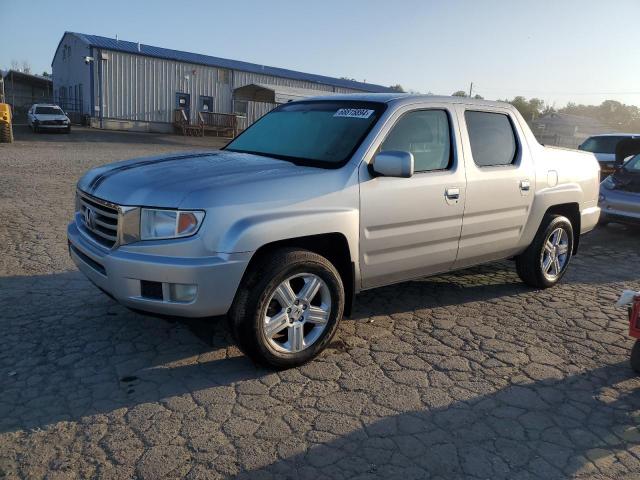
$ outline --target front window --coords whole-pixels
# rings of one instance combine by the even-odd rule
[[[615,154],[616,146],[624,137],[616,136],[597,136],[588,138],[578,149],[594,153]]]
[[[350,158],[386,108],[385,104],[372,102],[336,101],[296,102],[283,105],[263,117],[229,144],[225,149],[231,151],[262,155],[329,168],[341,166]]]
[[[624,169],[629,172],[636,173],[640,174],[640,154],[633,157],[624,165]]]
[[[409,151],[414,157],[414,169],[415,173],[431,171],[442,170],[450,168],[452,159],[449,122],[447,113],[443,110],[421,110],[405,114],[396,124],[380,147],[381,151],[393,150],[398,151]]]
[[[59,115],[63,115],[63,114],[62,110],[58,107],[52,106],[40,106],[35,108],[35,114]]]

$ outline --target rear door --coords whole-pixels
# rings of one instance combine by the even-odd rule
[[[484,262],[508,257],[518,252],[520,240],[529,215],[535,188],[535,173],[533,160],[517,119],[509,109],[471,105],[458,105],[457,110],[461,131],[467,177],[466,201],[459,249],[455,269]]]
[[[464,165],[462,161],[455,112],[451,105],[430,105],[426,108],[406,107],[397,112],[383,131],[375,152],[382,150],[410,151],[415,157],[415,174],[410,178],[394,178],[373,175],[366,161],[360,166],[360,261],[363,289],[450,270],[456,258],[464,208],[465,184]]]

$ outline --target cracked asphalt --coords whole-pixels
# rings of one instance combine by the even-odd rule
[[[613,304],[623,288],[640,289],[640,230],[611,225],[583,238],[580,254],[574,258],[565,282],[553,289],[540,292],[523,286],[509,261],[366,292],[357,299],[353,317],[342,322],[335,340],[320,358],[304,367],[278,372],[254,366],[232,343],[223,320],[163,320],[134,313],[114,303],[77,272],[66,252],[65,227],[72,214],[75,181],[89,167],[118,159],[181,150],[199,150],[221,146],[220,140],[76,129],[70,136],[48,134],[36,136],[18,127],[15,144],[0,147],[0,478],[85,479],[233,478],[288,479],[559,478],[640,479],[640,380],[630,371],[626,312]]]

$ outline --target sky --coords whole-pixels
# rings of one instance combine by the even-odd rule
[[[152,45],[332,76],[353,78],[383,85],[401,84],[405,89],[426,93],[449,95],[458,90],[468,91],[473,81],[473,92],[490,99],[512,98],[517,95],[540,98],[557,109],[570,101],[587,104],[598,104],[607,99],[640,106],[640,58],[636,44],[637,20],[640,16],[640,0],[447,0],[315,0],[228,0],[84,1],[66,0],[0,0],[3,39],[0,43],[0,68],[8,69],[13,61],[30,63],[33,72],[51,71],[51,62],[62,33],[69,31],[100,35]]]

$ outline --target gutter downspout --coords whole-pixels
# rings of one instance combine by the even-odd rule
[[[100,106],[99,115],[99,123],[101,130],[103,127],[103,96],[102,73],[103,68],[102,65],[102,49],[98,49],[98,56],[99,60],[98,69],[98,78],[99,100],[99,108]]]
[[[89,73],[90,77],[90,111],[89,113],[91,119],[95,116],[95,98],[94,75],[94,67],[95,61],[94,52],[93,47],[90,47],[90,55],[94,60],[89,63],[90,71]]]

